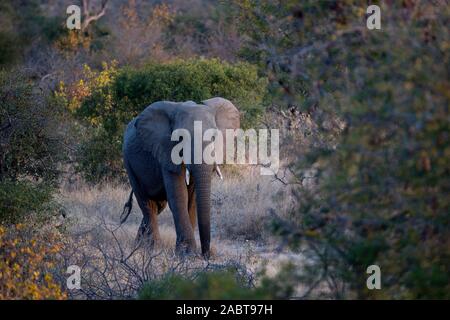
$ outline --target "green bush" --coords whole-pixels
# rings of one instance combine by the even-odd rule
[[[59,176],[59,164],[65,157],[61,132],[61,123],[57,106],[51,103],[28,75],[17,69],[10,73],[0,72],[0,95],[1,99],[0,118],[0,222],[11,223],[16,223],[30,215],[38,215],[42,217],[48,213],[53,212],[52,193],[55,189],[57,180]]]
[[[29,181],[16,181],[16,182],[5,180],[0,182],[0,224],[10,224],[23,223],[27,218],[32,218],[34,223],[38,223],[43,222],[58,212],[59,207],[53,199],[54,187],[44,183],[35,184]]]
[[[120,180],[126,181],[126,177],[121,157],[120,148],[122,141],[119,141],[120,137],[110,135],[104,128],[100,127],[101,128],[90,128],[87,135],[83,137],[77,150],[75,167],[78,172],[81,172],[85,179],[89,182],[96,183],[100,181],[122,181]]]
[[[165,64],[150,64],[142,69],[124,69],[118,76],[114,84],[114,90],[117,100],[123,101],[123,111],[137,113],[150,103],[161,100],[183,101],[190,100],[198,102],[216,96],[221,96],[230,100],[238,107],[242,114],[242,119],[244,127],[255,123],[264,111],[262,100],[265,94],[266,81],[258,76],[256,67],[245,63],[230,64],[216,59],[198,59],[185,61],[180,60]]]
[[[277,221],[275,230],[296,248],[300,248],[311,265],[302,269],[304,275],[302,284],[310,288],[309,295],[320,294],[321,285],[327,285],[326,294],[335,298],[428,299],[448,299],[450,295],[450,248],[448,240],[450,235],[450,154],[449,123],[450,87],[448,73],[450,62],[449,37],[450,7],[443,2],[416,1],[412,2],[381,2],[382,30],[365,29],[365,9],[358,0],[289,2],[277,9],[267,0],[250,0],[246,17],[254,39],[263,36],[272,23],[282,24],[286,32],[268,35],[280,37],[271,41],[280,51],[279,66],[281,70],[290,57],[299,62],[296,69],[284,68],[281,77],[310,79],[313,85],[302,99],[306,105],[315,105],[318,111],[313,114],[325,137],[331,135],[339,122],[344,125],[336,146],[322,150],[314,149],[306,155],[299,151],[295,172],[301,178],[314,167],[317,186],[311,190],[300,188],[295,193],[298,198],[295,223]],[[368,290],[366,268],[373,263],[381,267],[381,290]],[[323,118],[340,120],[326,123]]]
[[[139,299],[187,299],[196,300],[219,299],[269,299],[272,297],[270,293],[262,289],[249,288],[241,283],[244,281],[232,271],[216,271],[200,273],[195,279],[186,278],[180,275],[172,274],[166,276],[161,279],[151,281],[144,285],[139,294]]]
[[[17,69],[9,73],[0,72],[0,96],[2,96],[0,114],[1,145],[0,162],[0,180],[6,179],[17,180],[25,178],[31,178],[35,180],[43,179],[49,182],[56,180],[59,174],[58,165],[61,160],[65,158],[63,146],[65,141],[62,137],[62,110],[48,98],[27,74]]]
[[[105,64],[103,71],[96,73],[86,66],[84,79],[68,87],[62,85],[58,95],[75,115],[85,123],[90,130],[87,139],[81,144],[78,163],[78,168],[89,181],[95,182],[113,176],[119,177],[124,173],[121,157],[121,150],[122,138],[125,126],[131,119],[153,102],[162,100],[181,101],[192,100],[198,102],[216,96],[222,96],[233,101],[242,113],[242,123],[244,127],[255,124],[264,111],[262,101],[266,91],[266,80],[258,76],[257,70],[254,66],[244,63],[231,64],[215,59],[195,59],[186,61],[178,60],[163,64],[149,64],[142,68],[138,69],[129,68],[117,69],[114,63],[109,66]]]
[[[0,66],[11,64],[16,60],[19,53],[19,51],[16,44],[15,43],[16,39],[15,38],[12,34],[4,32],[0,32]]]
[[[10,67],[18,62],[22,62],[22,59],[28,54],[28,50],[38,45],[45,44],[52,42],[61,34],[66,30],[61,23],[63,17],[47,17],[41,7],[40,1],[34,0],[24,1],[4,0],[0,2],[0,21],[2,22],[0,28],[0,67]]]

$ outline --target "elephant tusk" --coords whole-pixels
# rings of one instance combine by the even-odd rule
[[[186,174],[185,178],[186,180],[186,184],[189,185],[190,175],[190,173],[188,169],[186,167]]]
[[[220,179],[223,180],[223,177],[219,167],[216,163],[214,166],[214,169]]]

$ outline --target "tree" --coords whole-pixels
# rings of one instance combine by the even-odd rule
[[[97,13],[92,13],[91,10],[91,4],[90,0],[82,0],[83,10],[83,16],[84,16],[82,20],[81,31],[84,32],[86,31],[89,25],[93,22],[98,20],[105,15],[107,6],[108,0],[101,0],[100,7],[100,8]]]
[[[308,295],[330,294],[335,297],[380,298],[448,298],[450,294],[449,197],[449,95],[448,68],[450,60],[448,47],[450,10],[444,2],[413,1],[391,2],[381,6],[382,30],[368,30],[365,25],[365,8],[355,1],[307,1],[300,4],[294,2],[244,1],[242,14],[248,21],[244,26],[251,37],[246,50],[256,50],[260,63],[267,63],[269,76],[281,87],[281,98],[287,97],[288,103],[303,108],[314,106],[313,117],[320,127],[324,137],[329,137],[333,126],[326,119],[339,118],[346,125],[335,142],[300,154],[294,171],[299,179],[313,166],[318,187],[310,189],[300,187],[297,191],[298,203],[295,222],[277,221],[274,226],[277,233],[307,255],[309,263],[303,267],[303,283],[309,285]],[[382,290],[367,290],[365,269],[372,264],[380,265],[382,276]],[[300,84],[305,86],[305,92],[291,89]],[[319,290],[324,284],[328,290]]]
[[[27,216],[35,213],[44,216],[51,211],[54,205],[50,205],[53,191],[60,173],[59,164],[65,158],[64,149],[64,132],[61,127],[63,124],[61,114],[56,107],[26,73],[17,70],[10,74],[0,72],[0,222],[17,222]]]

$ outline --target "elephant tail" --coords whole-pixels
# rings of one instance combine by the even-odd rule
[[[125,203],[123,211],[120,217],[120,225],[122,225],[127,219],[131,212],[133,203],[133,189],[130,193],[128,201]]]

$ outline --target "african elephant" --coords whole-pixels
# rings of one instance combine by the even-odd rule
[[[168,204],[172,212],[177,235],[176,244],[176,252],[182,254],[195,252],[196,248],[194,232],[197,219],[198,223],[202,255],[208,259],[210,255],[210,200],[212,172],[216,171],[221,176],[220,171],[217,164],[207,164],[204,160],[196,164],[192,161],[186,161],[176,165],[172,160],[171,155],[173,147],[179,142],[171,141],[172,132],[176,129],[187,129],[193,137],[194,121],[201,121],[203,132],[208,128],[219,129],[225,137],[225,129],[236,129],[240,127],[239,112],[231,102],[223,98],[216,97],[197,104],[191,101],[185,102],[176,102],[162,101],[153,103],[129,123],[125,131],[123,147],[123,156],[126,169],[132,189],[127,209],[131,210],[132,194],[134,193],[143,215],[137,238],[147,240],[153,247],[160,239],[157,221],[157,216]],[[206,146],[202,141],[202,149]]]

